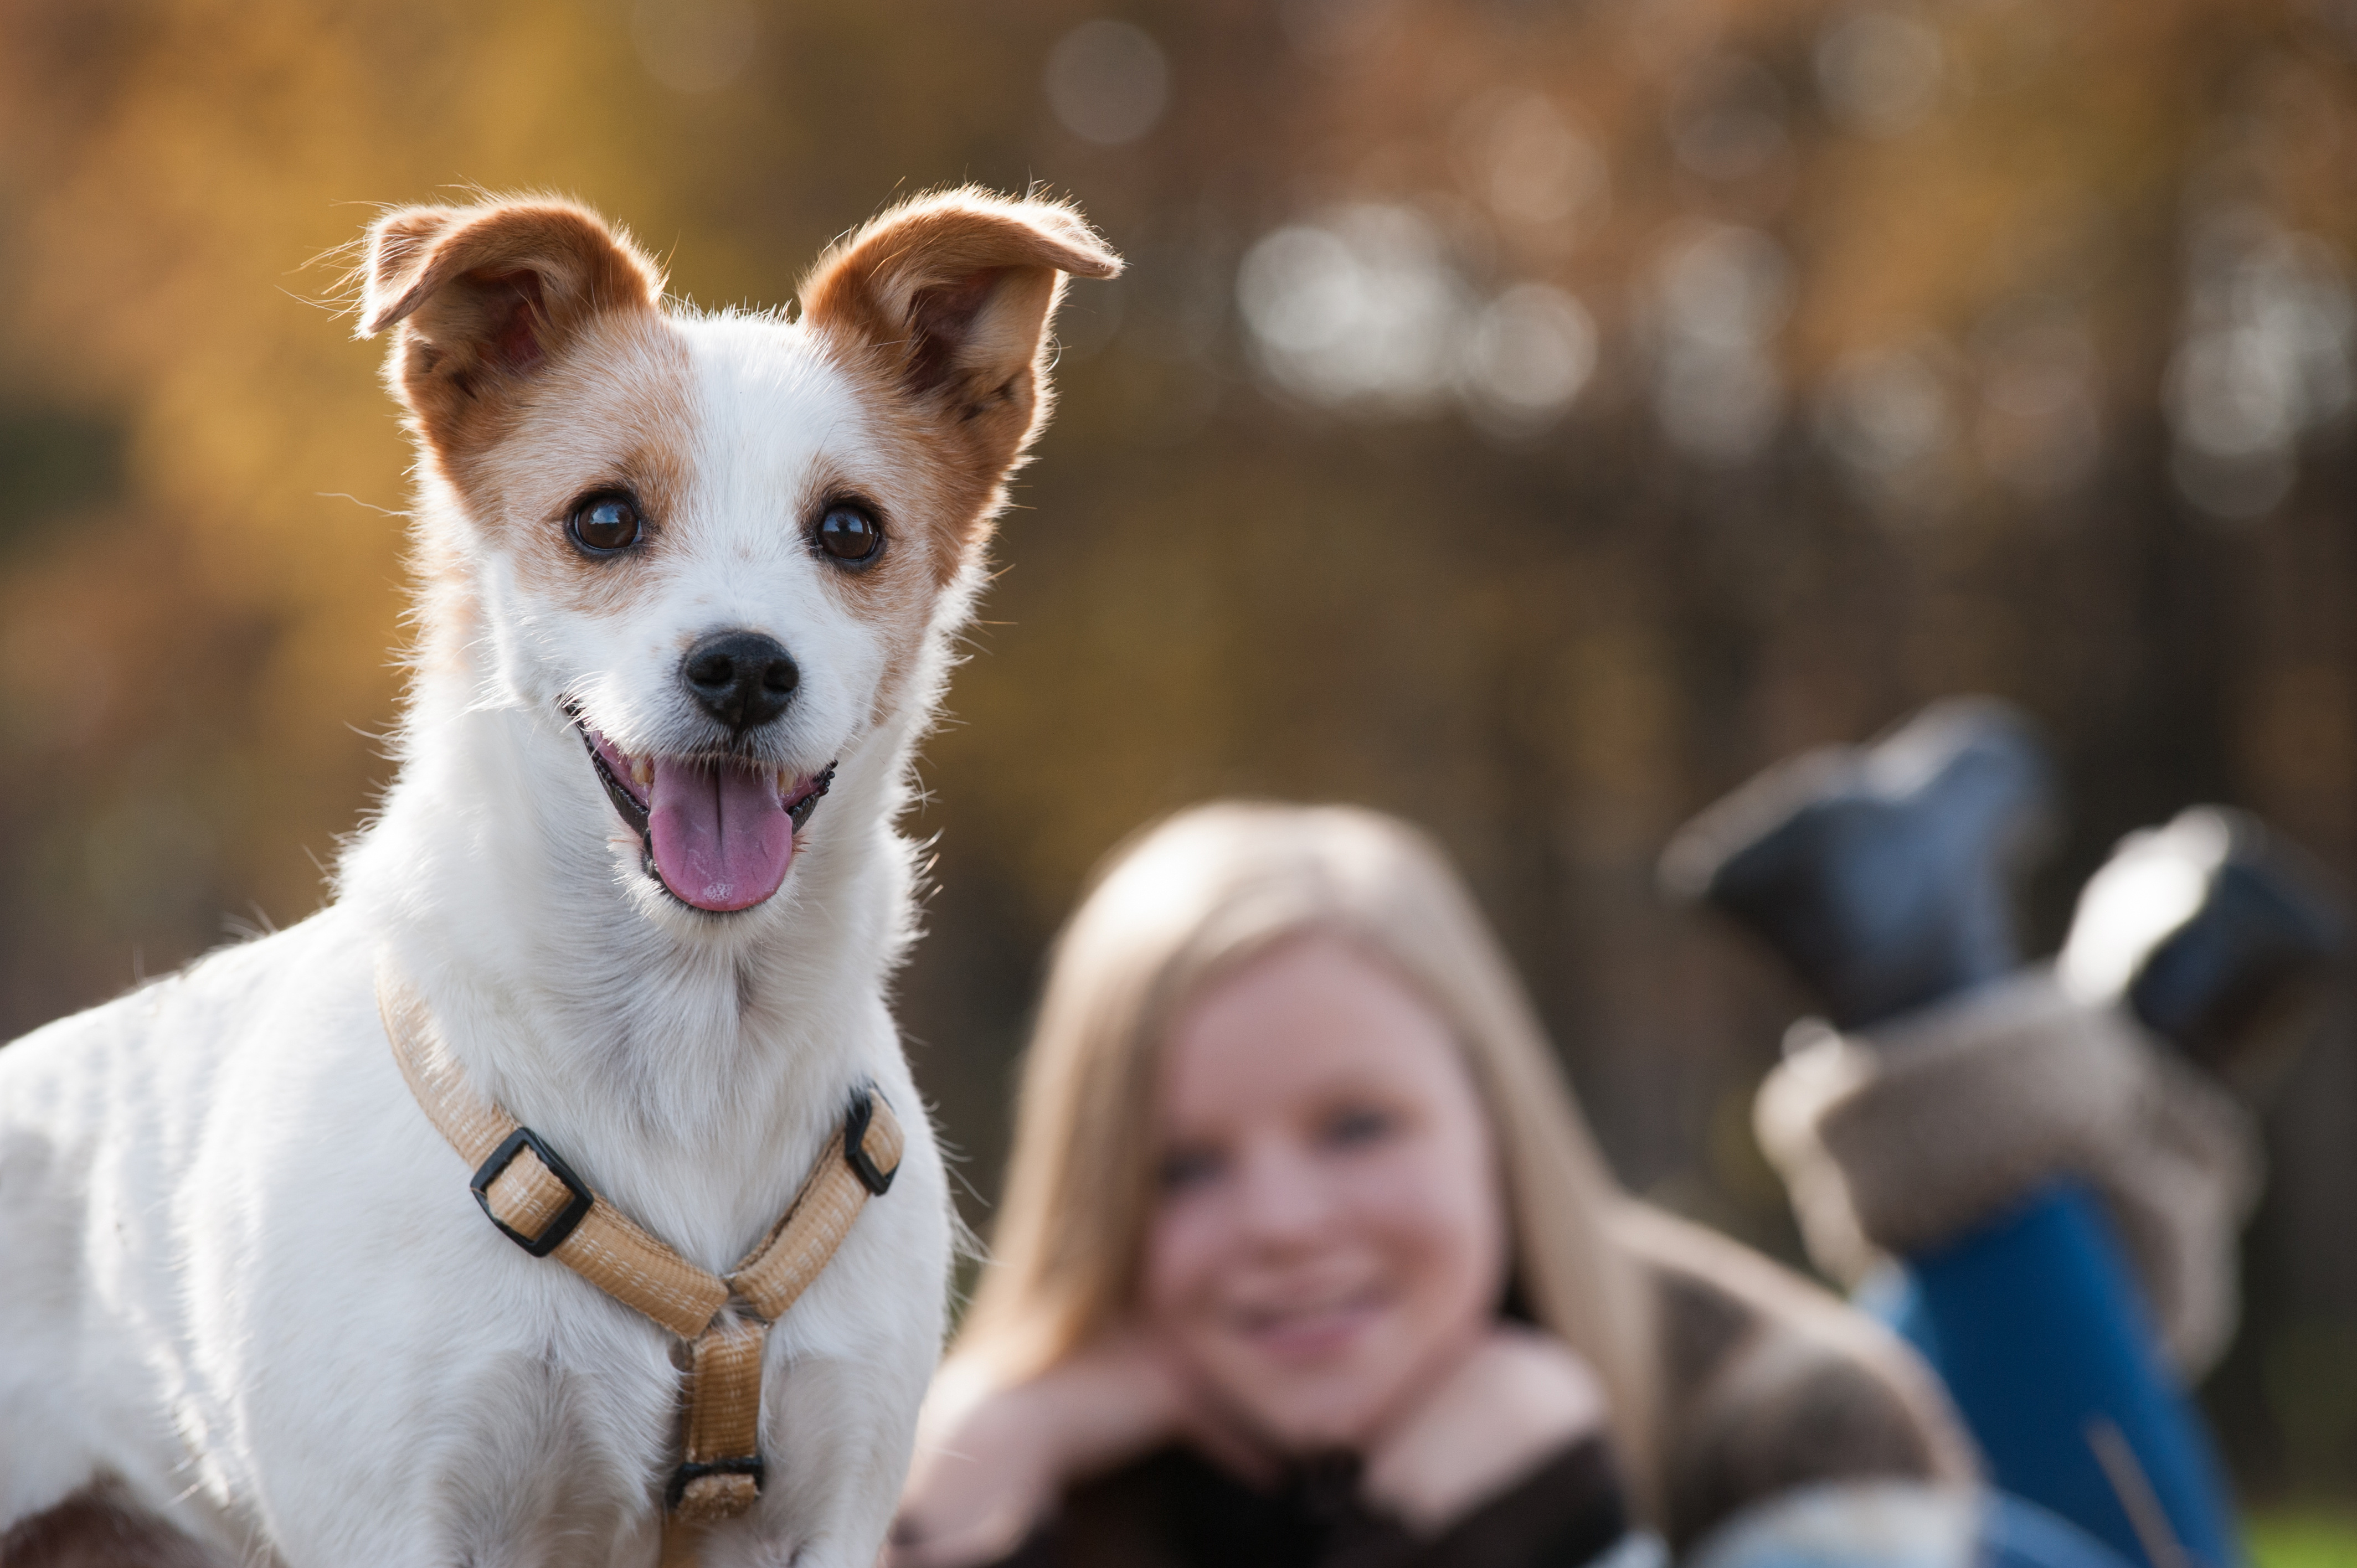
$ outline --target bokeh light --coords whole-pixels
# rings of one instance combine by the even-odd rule
[[[1662,426],[1679,447],[1707,461],[1736,462],[1760,454],[1777,429],[1785,393],[1773,344],[1793,305],[1789,260],[1774,238],[1756,229],[1716,224],[1693,227],[1665,246],[1655,265],[1651,294],[1654,407]]]
[[[1101,146],[1124,146],[1146,134],[1162,116],[1169,91],[1169,72],[1163,52],[1149,35],[1135,26],[1117,21],[1097,20],[1082,24],[1060,39],[1049,54],[1044,75],[1045,91],[1060,122],[1075,135]]]
[[[748,0],[637,0],[630,12],[631,38],[649,74],[664,86],[685,93],[708,93],[723,89],[745,71],[759,34],[759,18]]]
[[[1937,106],[1945,74],[1944,49],[1936,28],[1911,16],[1889,9],[1863,8],[1835,16],[1820,34],[1813,55],[1816,78],[1825,110],[1839,126],[1861,135],[1880,139],[1901,136],[1922,123]]]

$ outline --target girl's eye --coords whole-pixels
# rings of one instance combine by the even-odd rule
[[[643,532],[643,520],[636,499],[626,493],[609,492],[590,497],[577,505],[568,519],[568,531],[575,543],[590,555],[614,554],[638,542]]]
[[[1223,1164],[1218,1154],[1211,1150],[1180,1148],[1165,1155],[1159,1164],[1157,1177],[1159,1188],[1166,1193],[1174,1193],[1202,1187],[1218,1176]]]
[[[1390,1112],[1370,1108],[1351,1108],[1334,1112],[1326,1121],[1321,1130],[1323,1140],[1329,1147],[1348,1149],[1361,1147],[1383,1141],[1396,1130],[1396,1120]]]

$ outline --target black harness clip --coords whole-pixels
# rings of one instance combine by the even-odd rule
[[[546,1256],[563,1243],[596,1204],[595,1193],[547,1148],[531,1129],[519,1125],[479,1167],[468,1184],[476,1200],[497,1229],[534,1258]],[[528,1148],[545,1169],[565,1187],[570,1196],[568,1203],[549,1222],[537,1237],[529,1237],[502,1221],[491,1208],[488,1189],[521,1152]]]
[[[871,1083],[863,1083],[855,1090],[845,1126],[845,1151],[847,1163],[872,1196],[880,1197],[888,1192],[897,1174],[898,1162],[889,1169],[879,1168],[864,1146],[865,1137],[873,1119],[876,1092]]]

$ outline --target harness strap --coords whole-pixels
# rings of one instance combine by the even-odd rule
[[[473,1090],[442,1038],[423,996],[382,957],[376,976],[379,1008],[401,1072],[427,1119],[476,1170],[469,1187],[492,1224],[528,1252],[561,1262],[598,1289],[688,1342],[683,1460],[665,1489],[664,1563],[688,1563],[704,1527],[743,1512],[758,1498],[765,1472],[759,1446],[761,1367],[768,1328],[824,1270],[868,1199],[888,1190],[903,1154],[905,1136],[888,1104],[867,1085],[857,1090],[848,1114],[782,1218],[725,1280],[686,1260],[599,1197],[530,1130]]]

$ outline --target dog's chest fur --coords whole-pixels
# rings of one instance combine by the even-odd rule
[[[911,202],[831,252],[805,285],[802,320],[669,312],[646,259],[580,209],[540,202],[402,210],[372,231],[363,328],[395,332],[389,374],[421,443],[421,628],[395,784],[344,863],[331,908],[0,1051],[0,1530],[78,1496],[159,1516],[230,1560],[301,1563],[651,1563],[677,1439],[677,1344],[664,1331],[491,1229],[467,1191],[468,1170],[408,1096],[373,1002],[380,961],[410,977],[475,1088],[537,1132],[604,1196],[703,1269],[724,1273],[780,1217],[864,1079],[897,1108],[909,1140],[899,1176],[770,1336],[762,1393],[767,1482],[755,1510],[709,1539],[704,1561],[868,1564],[889,1519],[942,1327],[952,1223],[942,1167],[888,1012],[885,987],[912,929],[909,847],[892,831],[1009,472],[1044,414],[1045,327],[1064,272],[1107,273],[1113,261],[1065,209],[958,193]]]

